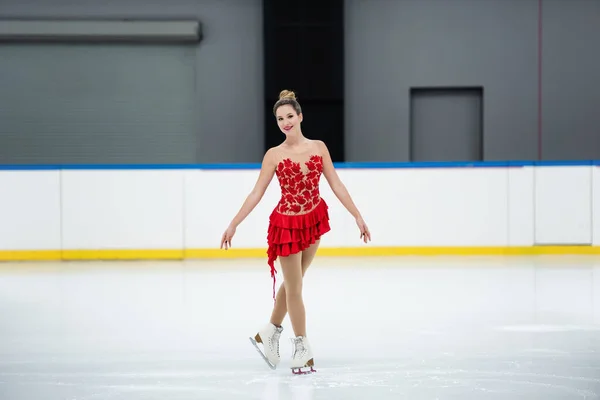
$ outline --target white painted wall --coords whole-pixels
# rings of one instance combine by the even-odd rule
[[[176,170],[75,170],[53,171],[0,171],[0,250],[192,249],[218,248],[222,233],[256,182],[258,170]],[[600,168],[596,166],[557,167],[378,169],[338,169],[339,173],[369,225],[373,236],[372,246],[530,246],[536,244],[600,244]],[[268,218],[280,195],[275,178],[262,201],[239,228],[233,242],[234,248],[265,248]],[[330,206],[332,231],[322,241],[322,247],[346,247],[363,246],[354,220],[337,199],[323,177],[321,186],[322,194]]]

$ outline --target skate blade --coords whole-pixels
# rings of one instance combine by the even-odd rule
[[[311,358],[301,367],[291,367],[292,371],[293,374],[298,375],[302,375],[309,374],[317,372],[314,368],[314,360],[315,359]]]
[[[270,369],[274,370],[276,369],[276,365],[272,364],[264,354],[258,346],[256,341],[251,337],[248,338],[261,356],[265,362],[266,362]]]
[[[311,374],[317,372],[314,368],[313,366],[307,367],[306,365],[305,367],[299,368],[292,368],[292,373],[296,375],[302,375]],[[303,368],[311,368],[307,370],[303,370]]]

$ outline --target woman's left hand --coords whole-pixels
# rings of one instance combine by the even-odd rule
[[[360,238],[363,239],[364,243],[366,243],[371,240],[371,235],[368,228],[366,224],[362,218],[357,218],[356,221],[358,227],[361,233],[361,234]]]

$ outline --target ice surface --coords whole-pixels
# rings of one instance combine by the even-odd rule
[[[0,400],[160,399],[165,400],[210,399],[380,399],[600,399],[600,259],[592,257],[527,257],[317,258],[306,275],[304,288],[308,333],[314,349],[317,374],[294,377],[287,366],[291,353],[291,326],[286,318],[282,340],[282,362],[276,372],[269,369],[247,339],[268,321],[272,305],[272,283],[265,260],[224,260],[173,262],[114,262],[14,263],[0,265]]]

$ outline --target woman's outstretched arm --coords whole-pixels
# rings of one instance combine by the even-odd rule
[[[273,149],[269,149],[263,158],[260,173],[254,187],[245,200],[238,212],[232,220],[223,235],[221,242],[221,249],[224,245],[226,249],[231,246],[231,240],[235,233],[236,229],[254,209],[258,205],[271,181],[275,173],[276,163]]]
[[[335,169],[328,149],[324,142],[318,140],[318,142],[323,159],[323,173],[331,188],[335,195],[352,216],[356,219],[356,222],[361,232],[361,237],[366,242],[371,239],[369,230],[352,198],[347,189],[339,177]]]

